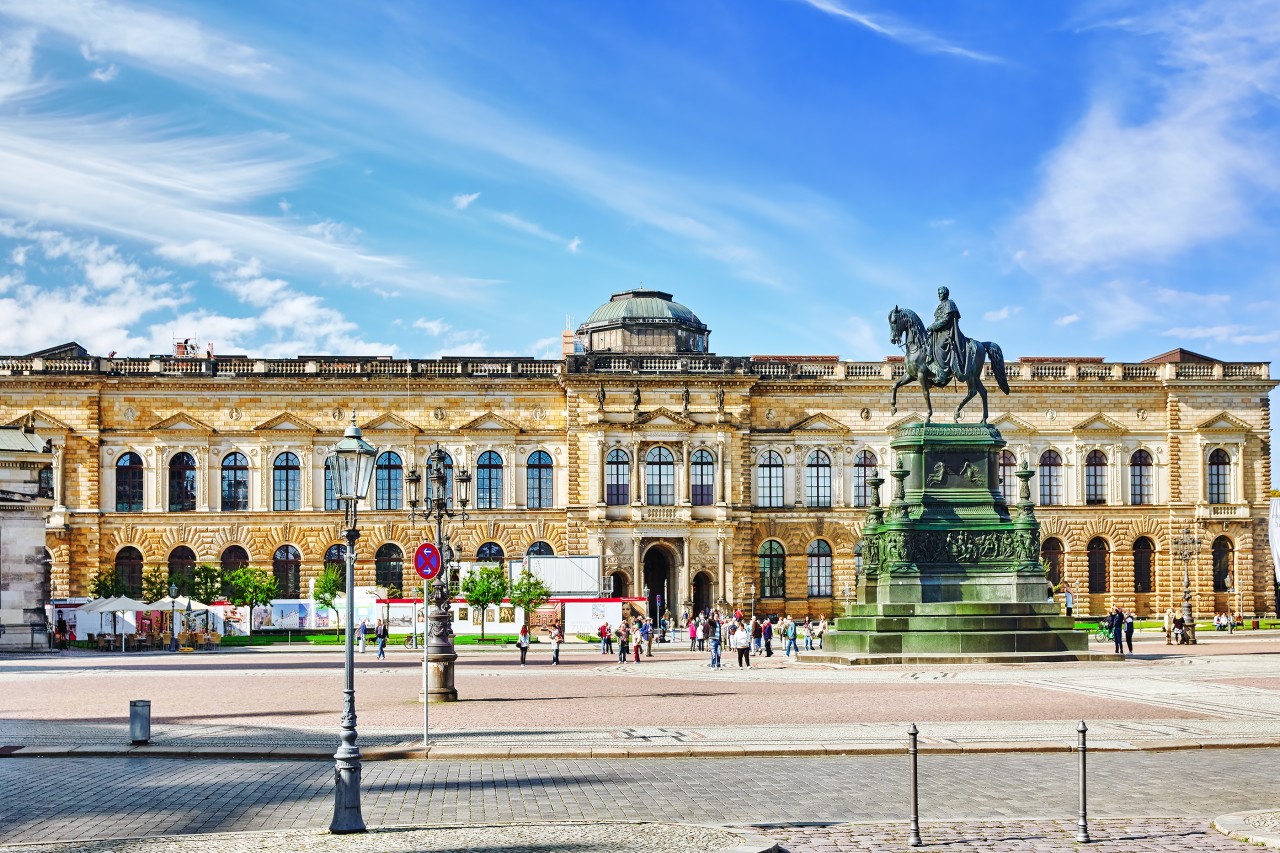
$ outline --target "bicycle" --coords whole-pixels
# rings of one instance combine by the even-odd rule
[[[419,635],[413,633],[406,636],[404,640],[403,644],[406,649],[414,649],[418,648],[418,639]]]
[[[1113,639],[1113,632],[1108,620],[1099,620],[1097,628],[1094,634],[1095,640],[1099,642],[1109,641]]]

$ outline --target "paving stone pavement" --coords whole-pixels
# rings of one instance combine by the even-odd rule
[[[440,824],[644,821],[730,825],[831,823],[900,821],[907,816],[907,764],[903,756],[861,756],[852,758],[706,759],[379,762],[364,766],[363,812],[370,827]],[[195,833],[316,829],[326,827],[332,812],[332,766],[310,761],[159,760],[136,758],[72,758],[0,761],[0,845]],[[1272,807],[1280,801],[1279,749],[1098,754],[1090,758],[1090,813],[1095,819],[1192,818],[1197,832],[1207,831],[1208,820],[1220,814]],[[926,756],[921,762],[921,814],[924,821],[1074,821],[1077,764],[1070,754],[1007,754]]]

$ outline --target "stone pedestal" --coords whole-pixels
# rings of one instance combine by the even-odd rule
[[[434,703],[456,701],[458,697],[454,679],[454,670],[457,657],[453,642],[452,612],[449,606],[451,598],[448,588],[442,577],[437,577],[430,585],[428,597],[429,603],[426,622],[427,684],[425,697],[420,694],[420,700]]]
[[[1006,444],[996,429],[984,424],[916,424],[901,428],[891,443],[899,463],[891,473],[893,499],[887,508],[874,499],[863,532],[864,571],[859,583],[859,602],[835,621],[835,631],[826,636],[822,652],[802,653],[801,660],[846,663],[947,663],[1101,659],[1088,649],[1088,633],[1074,630],[1072,618],[1058,615],[1040,559],[1039,526],[1030,497],[1031,471],[1024,466],[1018,472],[1021,500],[1011,508],[1003,498],[999,484],[999,454]],[[870,481],[876,487],[884,481],[875,474]]]

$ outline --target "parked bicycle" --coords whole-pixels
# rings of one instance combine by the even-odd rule
[[[1108,620],[1104,619],[1099,621],[1094,635],[1095,641],[1102,642],[1112,640],[1113,636],[1113,632]]]
[[[415,649],[419,647],[419,635],[412,633],[407,635],[403,644],[406,649]]]

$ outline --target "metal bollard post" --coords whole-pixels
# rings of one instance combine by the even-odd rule
[[[1087,823],[1087,775],[1086,771],[1087,749],[1087,726],[1082,719],[1077,727],[1078,735],[1079,775],[1078,785],[1079,789],[1079,803],[1078,826],[1076,837],[1076,841],[1080,843],[1091,843]]]
[[[909,738],[911,805],[910,834],[909,846],[915,847],[922,846],[922,841],[919,828],[918,788],[918,750],[917,741],[919,730],[913,722],[908,732]]]
[[[151,704],[150,700],[130,700],[130,734],[131,742],[135,745],[148,743],[150,739],[150,716]]]

